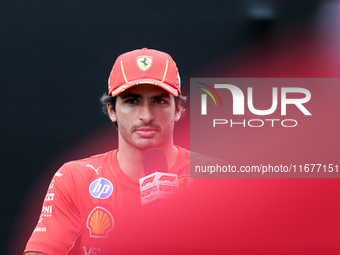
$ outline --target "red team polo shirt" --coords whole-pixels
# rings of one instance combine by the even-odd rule
[[[103,254],[103,250],[101,247],[107,246],[106,240],[115,230],[115,224],[123,217],[124,213],[128,212],[142,206],[141,203],[139,184],[127,177],[121,169],[117,160],[117,149],[106,153],[90,157],[86,159],[69,162],[63,165],[56,173],[51,182],[44,201],[42,211],[38,223],[33,232],[27,244],[25,252],[32,251],[55,255],[63,254]],[[179,151],[177,159],[174,165],[168,172],[178,174],[179,186],[188,182],[190,170],[190,152],[182,148],[177,147]]]

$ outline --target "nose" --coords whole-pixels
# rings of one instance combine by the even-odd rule
[[[154,118],[154,116],[152,112],[152,108],[149,103],[145,103],[140,107],[139,111],[140,109],[139,115],[139,119],[143,121],[144,123],[148,123],[152,121]]]

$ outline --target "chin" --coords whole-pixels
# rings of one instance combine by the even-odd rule
[[[141,150],[145,150],[153,148],[157,148],[162,147],[162,144],[159,142],[153,141],[155,142],[149,141],[147,142],[143,142],[133,145],[137,148]]]

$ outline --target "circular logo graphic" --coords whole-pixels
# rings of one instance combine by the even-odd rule
[[[89,187],[89,191],[92,196],[96,198],[102,199],[106,199],[107,198],[111,195],[113,191],[113,187],[112,183],[108,180],[104,178],[99,178],[91,183]]]

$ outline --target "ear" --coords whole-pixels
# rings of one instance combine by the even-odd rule
[[[176,123],[179,119],[180,121],[181,115],[181,106],[179,105],[176,110],[175,115],[175,121]]]
[[[107,106],[108,114],[112,122],[117,122],[117,119],[116,114],[114,110],[112,105],[108,104]]]

